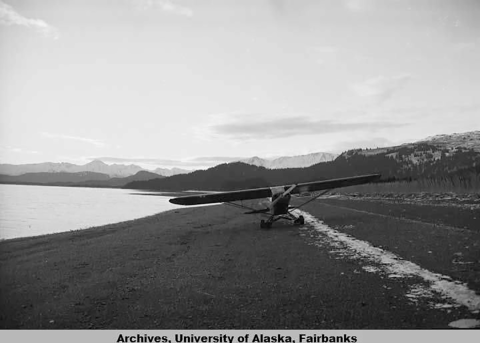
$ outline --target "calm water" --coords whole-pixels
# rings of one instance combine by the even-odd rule
[[[181,207],[168,202],[169,197],[137,195],[132,190],[114,189],[62,187],[15,185],[0,185],[0,239],[30,236],[80,229],[134,219]]]

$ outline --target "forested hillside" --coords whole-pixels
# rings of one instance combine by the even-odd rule
[[[375,173],[380,173],[383,178],[379,181],[412,180],[429,178],[433,179],[468,178],[472,175],[478,175],[480,164],[480,153],[471,149],[457,148],[452,151],[447,149],[442,149],[423,143],[380,150],[352,150],[341,155],[331,162],[320,163],[307,168],[278,169],[271,170],[238,162],[237,163],[223,164],[204,171],[197,171],[187,175],[180,175],[143,182],[134,182],[127,184],[125,188],[161,190],[230,190],[287,184]]]

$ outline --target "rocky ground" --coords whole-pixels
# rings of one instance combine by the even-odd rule
[[[476,193],[470,193],[460,194],[447,192],[445,193],[437,193],[418,192],[414,193],[376,193],[366,194],[361,193],[339,194],[334,194],[330,197],[336,197],[344,199],[377,201],[387,203],[396,203],[422,205],[432,205],[448,207],[456,207],[464,209],[479,210],[480,208],[480,194]]]

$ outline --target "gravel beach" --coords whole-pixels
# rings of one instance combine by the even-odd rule
[[[221,205],[174,210],[141,219],[77,231],[0,242],[0,328],[35,329],[385,329],[449,328],[449,323],[462,319],[478,319],[480,282],[479,232],[472,227],[457,228],[451,223],[438,223],[426,213],[424,218],[403,218],[397,204],[388,211],[385,203],[342,200],[316,201],[301,209],[312,217],[303,227],[277,222],[271,230],[259,229],[259,217],[244,215],[237,209]],[[470,291],[466,300],[444,292],[422,274],[423,270],[446,278]],[[374,256],[371,250],[380,256],[395,253],[393,260],[418,267],[421,272],[394,276],[383,260]],[[368,245],[363,255],[355,251],[359,242]],[[333,236],[322,229],[333,230]]]

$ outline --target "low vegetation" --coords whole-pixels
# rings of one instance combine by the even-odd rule
[[[432,193],[446,193],[471,194],[480,193],[480,174],[471,173],[468,177],[453,176],[448,178],[430,178],[414,180],[405,180],[358,185],[336,190],[336,193],[344,194],[353,193],[385,194],[390,193],[403,194],[407,194],[423,192]]]
[[[289,184],[377,173],[382,175],[381,183],[390,183],[398,188],[403,188],[407,191],[455,191],[461,189],[478,189],[480,173],[480,153],[473,150],[458,149],[451,153],[446,153],[442,150],[436,150],[428,145],[422,146],[422,155],[411,148],[403,147],[394,153],[387,151],[370,155],[368,150],[347,153],[330,162],[321,163],[305,168],[277,169],[273,170],[241,163],[222,164],[210,169],[197,171],[186,175],[178,175],[167,178],[132,182],[126,185],[125,188],[158,190],[162,191],[203,190],[222,191]],[[379,189],[388,189],[390,186],[380,185]]]

